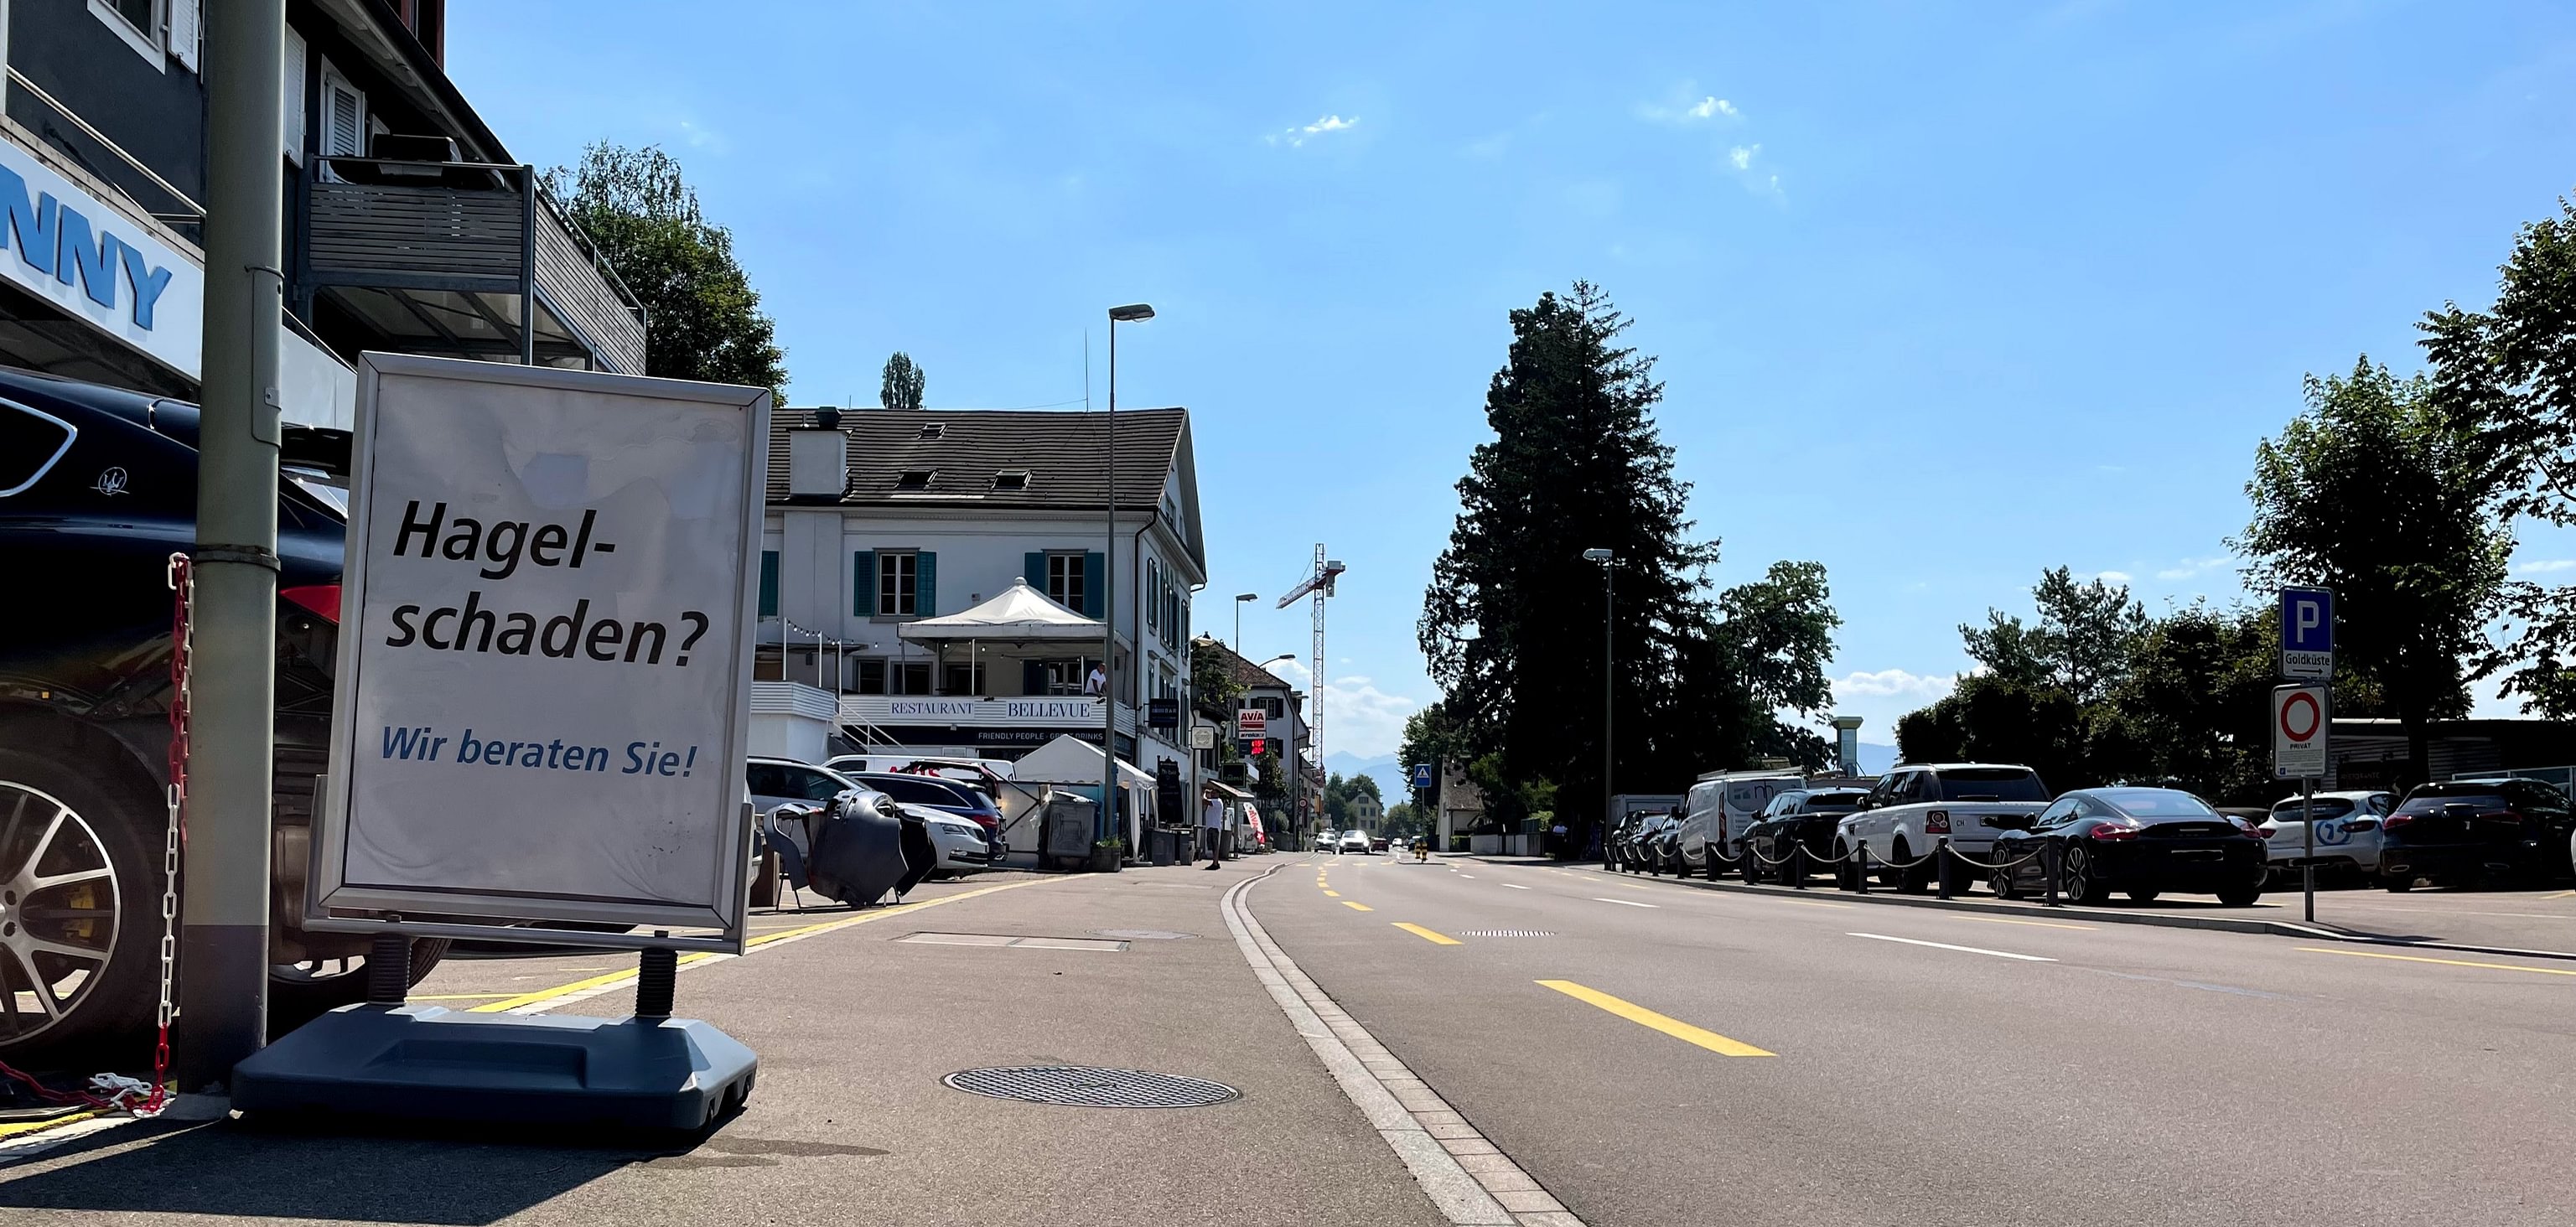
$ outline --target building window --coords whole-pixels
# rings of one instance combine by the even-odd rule
[[[1090,657],[1050,660],[1044,662],[1044,681],[1045,693],[1052,696],[1081,696],[1084,692],[1085,682],[1093,662]]]
[[[1047,556],[1047,594],[1050,599],[1070,610],[1081,611],[1085,610],[1085,560],[1082,554],[1057,553]]]
[[[164,52],[165,0],[89,0],[88,8],[109,30],[130,46],[157,70],[166,71]]]
[[[900,473],[896,486],[897,491],[924,491],[930,488],[936,476],[936,470],[907,470]]]
[[[910,552],[878,551],[877,556],[878,578],[877,614],[881,616],[910,616],[916,614],[918,590],[918,555]]]
[[[1030,475],[1027,470],[1005,470],[997,473],[994,479],[992,488],[996,491],[1014,492],[1028,489]]]
[[[882,658],[862,658],[856,661],[856,681],[855,692],[867,695],[882,695],[887,693],[887,661]]]
[[[779,551],[767,550],[762,552],[758,594],[758,617],[769,618],[778,616],[779,601],[781,556]]]
[[[985,662],[978,661],[970,665],[962,662],[946,664],[942,671],[942,690],[943,694],[966,695],[986,695],[987,667]]]
[[[1147,603],[1144,613],[1148,633],[1158,632],[1161,622],[1161,572],[1159,560],[1148,559],[1146,563],[1146,580],[1143,590],[1143,598]]]
[[[891,686],[890,693],[910,696],[931,694],[931,664],[926,660],[889,661],[888,669]]]

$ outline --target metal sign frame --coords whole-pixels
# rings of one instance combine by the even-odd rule
[[[746,457],[740,485],[744,544],[735,562],[736,636],[710,653],[731,678],[730,721],[722,748],[722,797],[746,797],[750,686],[757,625],[756,581],[765,499],[771,394],[764,390],[717,384],[371,352],[361,355],[352,467],[329,774],[319,781],[303,921],[311,929],[638,949],[654,948],[739,954],[745,947],[752,806],[743,804],[737,820],[725,822],[707,897],[712,903],[359,884],[345,880],[360,668],[378,403],[387,376],[678,401],[742,412]],[[718,930],[713,936],[553,927],[577,924]],[[456,919],[410,920],[422,914]]]
[[[2281,643],[2280,674],[2285,678],[2322,681],[2332,678],[2334,650],[2334,593],[2322,587],[2285,587],[2278,592]],[[2301,614],[2312,609],[2318,616],[2313,624],[2302,621]]]
[[[2329,744],[2331,719],[2329,689],[2324,685],[2303,684],[2274,687],[2268,716],[2272,725],[2273,773],[2275,779],[2323,779],[2330,765]],[[2284,717],[2290,705],[2304,700],[2316,713],[2315,731],[2307,747],[2293,748],[2288,744],[2290,731]]]

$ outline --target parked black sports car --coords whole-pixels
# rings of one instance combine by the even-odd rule
[[[2257,901],[2266,877],[2266,846],[2259,829],[2243,819],[2221,815],[2192,793],[2161,788],[2105,788],[2065,793],[2032,819],[2029,829],[2001,831],[1989,855],[2001,863],[2028,857],[2010,869],[1994,871],[1992,885],[1999,897],[2012,898],[2045,890],[2053,851],[2060,897],[2072,902],[2098,905],[2118,889],[2139,903],[2150,902],[2166,891],[2215,893],[2223,905],[2244,906]]]
[[[173,607],[166,559],[193,546],[199,416],[193,405],[0,367],[0,567],[13,597],[0,603],[0,878],[42,883],[11,902],[14,919],[0,945],[0,1056],[135,1033],[150,1025],[157,994]],[[315,780],[326,764],[344,521],[333,472],[346,473],[347,435],[290,427],[280,493],[274,811],[271,1019],[278,1030],[363,996],[365,936],[307,933],[298,925]],[[430,939],[414,943],[414,976],[425,975],[448,943]]]
[[[1743,838],[1747,852],[1742,870],[1747,881],[1775,880],[1787,885],[1802,868],[1789,859],[1792,847],[1803,847],[1807,857],[1802,871],[1811,872],[1830,864],[1838,820],[1858,810],[1867,792],[1861,789],[1819,789],[1784,793],[1774,797],[1754,824],[1746,829]]]
[[[2419,785],[2383,820],[2379,880],[2390,891],[2405,892],[2420,878],[2444,885],[2467,885],[2491,874],[2538,882],[2561,878],[2571,871],[2571,826],[2576,826],[2567,796],[2552,784],[2528,779],[2457,780]]]

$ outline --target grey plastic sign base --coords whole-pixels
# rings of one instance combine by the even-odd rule
[[[614,1129],[695,1131],[706,1128],[747,1099],[757,1074],[757,1054],[708,1023],[698,1020],[458,1013],[438,1006],[343,1006],[309,1023],[234,1066],[230,1104],[244,1113],[323,1114],[440,1121],[590,1125]]]

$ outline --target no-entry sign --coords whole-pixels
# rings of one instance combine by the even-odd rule
[[[2324,686],[2277,686],[2271,696],[2274,772],[2277,779],[2318,779],[2326,775],[2329,721],[2327,692]]]

